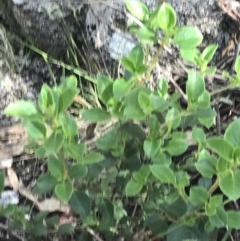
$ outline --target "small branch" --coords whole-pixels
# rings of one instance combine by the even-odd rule
[[[86,231],[92,235],[97,241],[104,241],[98,236],[99,235],[95,233],[91,228],[87,227],[86,226]]]

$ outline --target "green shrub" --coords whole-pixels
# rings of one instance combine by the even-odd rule
[[[228,203],[237,200],[240,196],[240,172],[238,168],[240,161],[240,119],[236,120],[229,125],[223,137],[207,136],[207,131],[214,123],[216,114],[211,105],[211,96],[221,90],[210,93],[205,86],[205,75],[213,75],[216,71],[216,67],[209,67],[218,45],[209,45],[201,52],[198,48],[204,38],[198,28],[190,26],[176,27],[176,13],[168,3],[164,3],[151,13],[141,1],[126,0],[126,5],[129,11],[142,22],[144,26],[132,25],[129,30],[138,37],[139,43],[121,62],[126,71],[124,76],[115,80],[99,73],[96,80],[98,97],[106,109],[94,108],[85,110],[82,115],[83,120],[95,123],[107,122],[113,119],[117,120],[109,131],[97,139],[95,150],[89,151],[85,143],[76,141],[78,130],[76,120],[66,112],[79,92],[77,86],[77,79],[73,76],[63,79],[60,85],[52,88],[43,83],[37,105],[27,101],[19,101],[8,106],[4,112],[9,115],[20,117],[24,124],[35,148],[36,157],[47,159],[48,172],[38,178],[35,188],[41,194],[53,192],[61,202],[68,202],[75,214],[81,217],[83,227],[91,227],[102,235],[105,240],[113,240],[114,235],[128,237],[143,229],[150,229],[153,237],[166,237],[167,241],[178,240],[218,240],[219,228],[226,228],[226,236],[233,229],[240,229],[240,212],[229,208]],[[180,103],[181,93],[168,94],[168,81],[160,79],[156,90],[152,91],[145,86],[164,46],[169,43],[178,45],[183,59],[195,65],[188,73],[184,97],[187,102],[187,107],[183,108]],[[230,79],[230,83],[225,89],[240,86],[240,57],[235,64],[236,76],[230,76],[226,71],[222,74]],[[147,63],[145,54],[149,46],[158,42],[160,46],[151,63]],[[40,213],[31,224],[32,230],[40,225],[43,231],[37,234],[47,234],[47,228],[39,221],[45,218],[45,214]],[[189,149],[189,137],[196,145],[195,149]],[[163,39],[159,39],[157,33],[160,28],[164,34]],[[73,231],[69,225],[64,231],[69,232]],[[192,173],[198,177],[191,181]]]

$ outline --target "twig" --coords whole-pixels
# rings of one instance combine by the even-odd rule
[[[91,228],[87,227],[86,226],[86,231],[92,235],[97,241],[104,241],[98,236],[99,235],[95,233]]]

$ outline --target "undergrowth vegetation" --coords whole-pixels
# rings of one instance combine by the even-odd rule
[[[115,79],[100,73],[94,81],[97,89],[98,99],[105,108],[95,107],[81,111],[82,119],[89,123],[107,123],[114,119],[114,124],[96,140],[94,149],[89,150],[87,144],[78,140],[78,126],[76,120],[66,112],[79,93],[77,78],[73,75],[62,78],[60,85],[50,86],[43,84],[37,103],[22,100],[11,104],[5,109],[5,114],[21,118],[30,138],[28,148],[34,148],[36,157],[47,160],[48,172],[38,177],[34,190],[38,194],[51,194],[70,206],[74,215],[80,217],[83,229],[81,240],[93,240],[85,230],[89,227],[97,233],[99,240],[116,240],[116,237],[123,237],[127,240],[134,240],[137,234],[147,240],[227,240],[233,229],[240,229],[240,212],[232,207],[231,203],[236,202],[240,197],[240,172],[238,167],[240,163],[240,119],[233,121],[228,127],[223,136],[211,136],[208,131],[214,124],[216,113],[211,104],[213,94],[240,86],[240,58],[237,58],[235,65],[236,76],[231,76],[226,71],[221,74],[229,79],[229,84],[223,88],[209,92],[205,85],[205,77],[214,75],[217,68],[209,65],[217,49],[217,45],[212,44],[200,51],[199,46],[204,38],[198,28],[191,26],[176,27],[177,20],[175,11],[168,3],[164,3],[152,12],[142,2],[129,0],[125,2],[128,9],[143,25],[131,25],[129,31],[138,37],[139,43],[126,57],[121,58],[121,63],[125,70],[124,77]],[[166,44],[174,44],[179,47],[182,58],[194,66],[188,73],[185,92],[169,94],[168,80],[160,79],[155,90],[151,90],[145,86],[163,49]],[[47,212],[40,212],[29,222],[24,217],[24,210],[15,205],[1,206],[1,214],[9,218],[12,223],[11,228],[22,227],[32,235],[44,236],[51,230],[57,230],[62,233],[74,233],[74,227],[69,223],[58,226],[58,218],[47,218]],[[160,45],[156,54],[149,64],[146,57],[147,48],[156,43]],[[3,190],[5,173],[0,171],[1,191]],[[159,30],[163,31],[163,38],[158,38]],[[185,100],[186,106],[181,104],[181,99]],[[219,229],[226,233],[220,235]]]

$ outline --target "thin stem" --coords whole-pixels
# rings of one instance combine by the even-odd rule
[[[214,183],[211,187],[208,192],[210,195],[218,188],[219,184],[219,179],[217,178]]]

